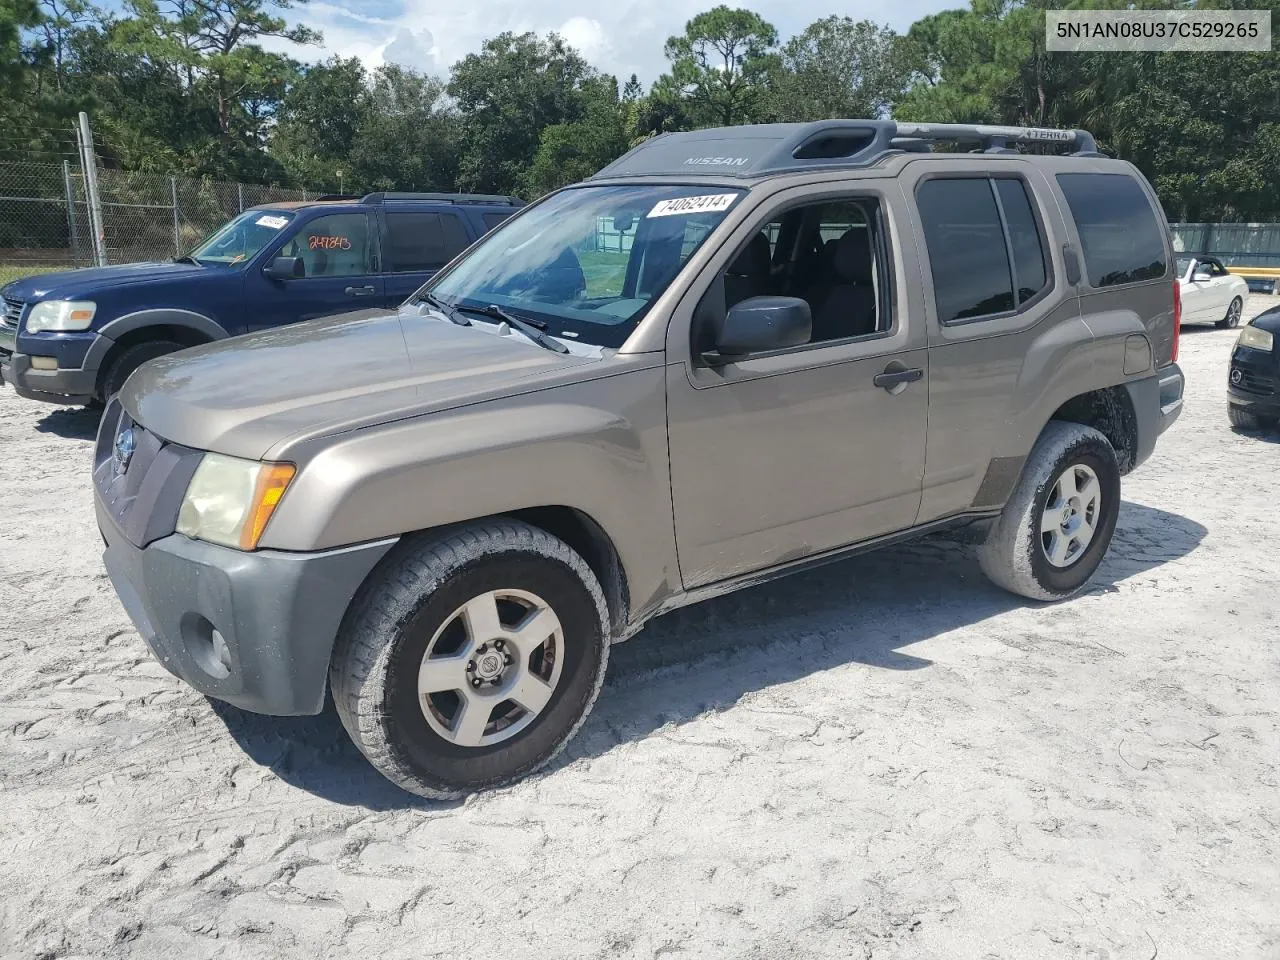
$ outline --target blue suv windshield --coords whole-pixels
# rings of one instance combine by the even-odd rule
[[[572,188],[551,197],[496,229],[450,270],[423,289],[443,301],[461,309],[483,310],[492,304],[545,326],[551,335],[609,347],[620,347],[637,323],[744,191],[731,188],[702,186],[604,185]]]
[[[195,249],[190,256],[202,264],[234,265],[250,260],[279,234],[294,219],[294,213],[284,210],[258,209],[244,212],[223,226]]]

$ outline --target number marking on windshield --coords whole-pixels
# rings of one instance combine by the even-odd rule
[[[648,212],[647,217],[651,218],[701,212],[720,212],[728,209],[737,198],[738,194],[734,193],[684,197],[660,201]]]

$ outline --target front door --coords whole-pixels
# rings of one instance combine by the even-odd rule
[[[300,279],[274,280],[260,274],[251,274],[247,298],[247,325],[250,330],[287,324],[382,305],[384,284],[377,268],[377,246],[369,215],[362,212],[327,214],[307,220],[273,255],[297,257],[303,261],[305,273]]]
[[[689,361],[668,366],[667,383],[671,478],[681,572],[686,589],[810,556],[912,526],[921,501],[928,399],[928,360],[924,329],[905,313],[906,287],[902,266],[891,264],[890,226],[895,217],[892,190],[867,192],[815,201],[783,201],[738,233],[736,249],[694,315],[691,347],[668,343],[669,356],[682,349]],[[760,294],[805,298],[813,316],[813,334],[807,345],[711,367],[699,361],[699,352],[708,346],[698,325],[716,322],[714,311]],[[723,307],[714,305],[718,283],[726,295]]]

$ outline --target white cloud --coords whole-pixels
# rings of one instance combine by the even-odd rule
[[[431,0],[320,0],[293,8],[292,18],[324,33],[322,48],[293,48],[292,55],[314,61],[334,54],[358,57],[372,69],[388,61],[442,74],[465,55],[477,51],[485,40],[504,31],[559,32],[597,68],[625,80],[634,71],[646,85],[667,69],[662,47],[667,37],[681,32],[689,17],[716,4],[714,0],[692,7],[684,0],[630,0],[608,5],[595,0],[476,0],[450,5]],[[917,18],[960,3],[943,0],[904,0],[889,7],[866,0],[855,0],[838,10],[842,15],[877,20],[903,31]],[[803,29],[809,22],[831,14],[832,8],[821,0],[766,0],[746,5],[775,25],[783,39]]]

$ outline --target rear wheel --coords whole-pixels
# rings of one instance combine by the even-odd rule
[[[391,554],[354,601],[335,646],[329,681],[339,716],[356,745],[381,773],[410,792],[427,797],[454,797],[519,779],[551,761],[584,722],[604,679],[609,641],[608,616],[600,584],[583,559],[563,542],[533,526],[514,521],[489,521],[466,526],[439,538],[409,543]]]
[[[1095,429],[1075,423],[1052,421],[1046,426],[1027,460],[1017,487],[978,553],[983,571],[994,583],[1012,592],[1032,599],[1049,600],[1067,598],[1081,589],[1097,569],[1112,539],[1120,503],[1120,474],[1115,452],[1107,438]]]
[[[99,388],[99,398],[103,404],[108,403],[119,391],[132,373],[140,366],[147,361],[184,349],[184,345],[173,341],[161,340],[148,340],[124,348],[111,360],[101,376]]]
[[[1275,427],[1278,421],[1274,418],[1262,417],[1243,408],[1233,405],[1228,405],[1228,417],[1232,428],[1238,431],[1245,431],[1254,432]]]
[[[1225,315],[1221,320],[1217,321],[1216,326],[1220,329],[1236,328],[1240,324],[1242,315],[1243,303],[1241,297],[1235,297],[1231,302]]]

